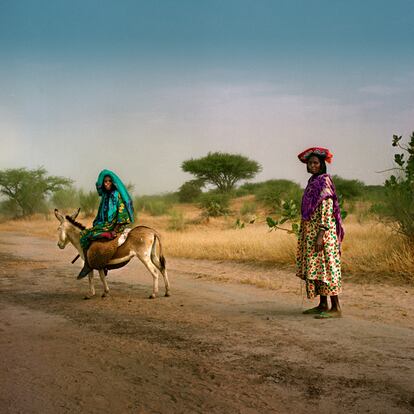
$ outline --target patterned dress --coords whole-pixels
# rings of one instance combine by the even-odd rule
[[[116,189],[110,193],[104,194],[103,193],[97,216],[93,223],[93,227],[81,231],[80,238],[81,247],[84,249],[88,248],[92,241],[104,238],[114,238],[105,233],[113,232],[116,227],[118,233],[122,232],[131,222],[130,217],[120,194]]]
[[[334,206],[332,198],[325,198],[319,205],[314,212],[309,220],[302,220],[301,224],[298,244],[297,261],[297,276],[306,281],[307,297],[311,299],[318,295],[329,296],[338,295],[341,291],[341,265],[340,248],[336,228],[336,221],[334,215]],[[315,247],[318,232],[321,228],[325,230],[324,239],[324,246],[322,250],[318,252]]]

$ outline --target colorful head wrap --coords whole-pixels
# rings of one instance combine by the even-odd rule
[[[104,179],[107,175],[111,178],[114,185],[120,194],[124,202],[126,208],[128,212],[131,222],[134,222],[134,215],[133,204],[132,199],[127,190],[125,186],[119,177],[113,172],[109,170],[105,169],[100,172],[96,184],[96,188],[100,197],[103,193],[103,185]]]
[[[333,155],[328,149],[320,147],[311,147],[304,151],[298,155],[299,160],[304,163],[307,163],[309,159],[312,155],[316,155],[324,159],[326,163],[331,163],[333,156]]]

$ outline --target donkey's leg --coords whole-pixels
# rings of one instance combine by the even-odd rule
[[[165,267],[165,261],[164,256],[160,259],[156,253],[155,249],[155,245],[156,241],[154,239],[154,243],[152,247],[151,254],[151,260],[152,262],[156,267],[162,275],[163,277],[165,288],[165,296],[168,297],[170,296],[170,286],[167,271]]]
[[[164,268],[163,270],[160,270],[164,280],[165,288],[165,296],[168,297],[170,296],[170,286],[168,277],[167,272],[168,271]]]
[[[109,288],[105,277],[105,273],[103,269],[101,270],[99,270],[99,275],[102,282],[104,289],[104,293],[103,291],[102,298],[108,297],[107,296],[109,295]]]
[[[158,273],[157,269],[148,256],[148,255],[143,256],[145,257],[138,256],[141,261],[149,271],[151,274],[153,278],[153,293],[148,297],[151,299],[155,298],[157,296],[158,292]]]
[[[87,295],[85,295],[84,299],[91,299],[94,295],[95,297],[95,290],[93,277],[94,275],[92,270],[88,275],[89,291]]]

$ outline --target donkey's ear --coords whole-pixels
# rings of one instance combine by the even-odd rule
[[[56,217],[60,222],[61,224],[64,220],[64,216],[58,212],[58,209],[55,209],[54,212]]]
[[[77,211],[74,212],[71,216],[72,219],[75,220],[79,214],[80,210],[80,208],[78,208]]]

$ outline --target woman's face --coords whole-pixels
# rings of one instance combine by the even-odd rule
[[[311,156],[308,161],[307,164],[307,168],[309,173],[314,174],[318,174],[320,171],[321,166],[320,161],[317,156]]]
[[[105,190],[108,191],[112,190],[112,179],[108,176],[107,175],[104,179],[103,183],[104,187]]]

